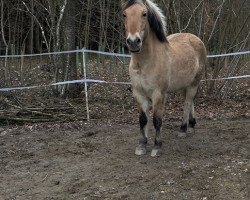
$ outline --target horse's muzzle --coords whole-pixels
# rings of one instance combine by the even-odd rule
[[[126,41],[127,46],[130,51],[134,53],[136,53],[140,52],[142,44],[142,42],[140,38],[138,37],[137,37],[134,39],[132,39],[128,37]]]

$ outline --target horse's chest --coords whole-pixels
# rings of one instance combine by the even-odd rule
[[[155,88],[155,86],[154,82],[151,78],[146,76],[142,74],[136,74],[131,77],[131,78],[133,89],[145,96],[151,98],[153,92]]]

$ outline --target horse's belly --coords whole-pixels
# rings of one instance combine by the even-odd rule
[[[184,77],[183,79],[179,78],[181,79],[174,79],[170,80],[168,84],[167,91],[171,92],[176,91],[183,89],[192,84],[193,80],[194,79],[188,79]]]
[[[179,61],[179,59],[176,59],[175,63],[172,65],[170,75],[168,78],[168,90],[173,91],[179,90],[187,87],[194,83],[198,74],[199,74],[201,70],[199,67],[199,60],[194,55],[192,59],[182,59],[185,61]]]

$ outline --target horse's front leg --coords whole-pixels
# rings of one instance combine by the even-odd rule
[[[153,106],[153,123],[156,133],[155,139],[154,146],[152,150],[151,155],[153,157],[160,156],[161,154],[162,141],[161,138],[161,132],[162,120],[164,111],[165,99],[164,95],[161,92],[157,91],[155,92],[154,92],[152,100]]]
[[[140,140],[139,138],[139,143],[137,147],[136,146],[135,154],[138,155],[143,155],[147,153],[146,146],[148,142],[149,121],[149,112],[151,105],[151,104],[148,98],[133,90],[134,96],[139,106],[139,118],[140,130],[142,138]]]
[[[142,155],[146,154],[146,146],[148,142],[148,138],[149,124],[148,119],[149,119],[148,115],[150,108],[150,104],[149,100],[145,97],[141,95],[134,92],[134,95],[139,105],[139,118],[140,130],[142,137],[139,141],[139,143],[137,147],[136,146],[135,154],[138,155]]]

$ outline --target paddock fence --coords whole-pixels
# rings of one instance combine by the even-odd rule
[[[53,90],[50,88],[60,87],[61,94],[62,96],[65,86],[72,84],[81,84],[84,92],[84,100],[86,108],[86,119],[90,121],[89,96],[89,92],[88,88],[94,85],[102,85],[101,89],[97,91],[101,94],[107,84],[112,85],[122,85],[126,90],[130,84],[127,70],[127,66],[129,62],[130,55],[110,52],[104,52],[85,49],[79,49],[77,50],[45,53],[39,54],[11,55],[0,55],[0,72],[5,78],[2,77],[0,81],[0,93],[9,94],[7,93],[13,94],[13,92],[35,89],[43,88],[46,90]],[[60,78],[56,78],[51,75],[56,62],[63,59],[63,57],[72,55],[75,56],[77,68],[80,74],[79,79],[73,80],[67,80],[67,71],[60,71],[60,67],[59,70]],[[223,57],[234,57],[245,56],[249,58],[250,51],[239,52],[213,55],[208,55],[209,60]],[[217,78],[204,79],[203,82],[210,81],[219,81],[250,78],[250,74],[239,75]],[[67,65],[67,63],[60,62],[60,64]],[[116,88],[116,93],[119,93],[119,89]],[[249,65],[242,68],[248,69]],[[29,62],[24,61],[28,58]],[[110,92],[110,90],[106,90],[106,92]],[[69,70],[66,66],[66,70]],[[104,60],[102,56],[104,56]]]

